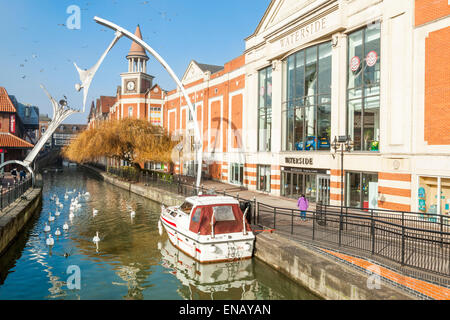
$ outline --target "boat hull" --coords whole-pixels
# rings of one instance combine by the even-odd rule
[[[201,263],[212,263],[233,261],[252,258],[255,238],[253,234],[249,231],[247,235],[243,235],[242,232],[237,233],[223,234],[217,235],[213,238],[210,236],[200,236],[184,230],[180,230],[176,225],[176,221],[171,220],[161,215],[160,222],[167,234],[169,239],[173,246],[192,258]]]

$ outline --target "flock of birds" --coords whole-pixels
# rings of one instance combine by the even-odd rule
[[[81,193],[79,191],[77,196],[71,199],[69,211],[69,218],[71,222],[75,216],[75,212],[81,208],[81,204],[80,202],[82,198],[87,199],[91,196],[89,192]],[[52,201],[55,201],[56,206],[56,210],[53,217],[51,211],[49,214],[48,222],[55,222],[56,218],[60,216],[60,212],[59,209],[63,209],[64,205],[59,199],[59,197],[54,193],[51,198]],[[46,221],[44,228],[44,233],[49,233],[45,243],[49,246],[53,246],[55,242],[54,238],[52,236],[51,231],[51,227]],[[77,192],[75,188],[73,191],[66,190],[64,197],[65,200],[67,200],[70,194],[74,194]],[[62,226],[63,231],[69,231],[69,225],[66,220]],[[61,231],[59,227],[57,227],[55,233],[54,233],[56,237],[61,236]]]
[[[59,210],[64,208],[64,204],[61,202],[56,194],[53,194],[50,199],[55,202],[56,206],[56,210],[53,217],[51,212],[49,212],[48,223],[46,221],[44,228],[44,232],[49,234],[46,240],[46,246],[52,247],[55,243],[55,239],[51,233],[51,227],[49,223],[54,222],[61,214]],[[75,217],[75,213],[80,210],[82,206],[80,202],[84,200],[88,200],[90,196],[89,192],[82,193],[78,191],[78,195],[72,198],[71,198],[69,210],[69,219],[71,223]],[[98,243],[101,241],[98,230],[92,240],[96,245],[98,250]],[[68,200],[70,194],[76,194],[77,190],[75,188],[71,191],[66,190],[64,197],[65,200]],[[57,227],[54,233],[56,239],[62,234],[60,229],[61,228]],[[63,231],[69,231],[69,225],[66,220],[62,226]],[[136,214],[132,208],[128,206],[130,214],[130,218],[133,219]],[[93,217],[97,216],[100,210],[93,208],[92,213]]]

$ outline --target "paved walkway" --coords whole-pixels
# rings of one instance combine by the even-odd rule
[[[235,186],[211,180],[207,180],[201,184],[206,188],[212,188],[219,193],[225,191],[229,195],[235,196],[239,193],[239,197],[249,200],[253,200],[255,197],[257,201],[268,205],[273,206],[292,209],[297,209],[297,200],[284,197],[280,197],[267,194],[260,192],[248,190],[242,188],[238,186]],[[315,204],[310,202],[309,210],[315,210]]]

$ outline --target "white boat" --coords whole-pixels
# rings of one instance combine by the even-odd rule
[[[242,213],[238,201],[231,197],[211,195],[201,195],[186,198],[184,203],[180,206],[167,207],[163,206],[162,207],[159,223],[160,234],[162,234],[162,227],[163,225],[172,244],[177,248],[201,263],[207,263],[229,261],[252,258],[255,237],[246,219],[247,212]]]
[[[256,294],[258,290],[253,271],[253,263],[250,259],[240,260],[232,262],[208,263],[209,264],[200,263],[173,246],[166,238],[164,241],[157,244],[160,249],[162,266],[168,269],[189,290],[182,290],[178,292],[186,299],[193,300],[194,295],[198,299],[204,300],[209,299],[215,299],[214,295],[219,299],[225,294],[232,299],[240,298],[247,300],[257,300]]]

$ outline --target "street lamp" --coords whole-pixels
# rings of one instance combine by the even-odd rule
[[[180,156],[182,149],[183,151],[183,144],[184,143],[180,142],[175,147],[179,154],[179,165],[178,182],[178,188],[180,191],[181,169],[181,154]]]
[[[336,137],[336,135],[332,144],[332,148],[334,149],[333,159],[335,156],[338,150],[340,150],[341,154],[341,172],[340,170],[341,176],[341,197],[340,195],[341,201],[341,222],[340,227],[342,231],[342,225],[343,203],[344,194],[343,185],[343,167],[344,151],[349,152],[350,152],[353,147],[353,142],[350,137],[351,136],[340,136]]]

